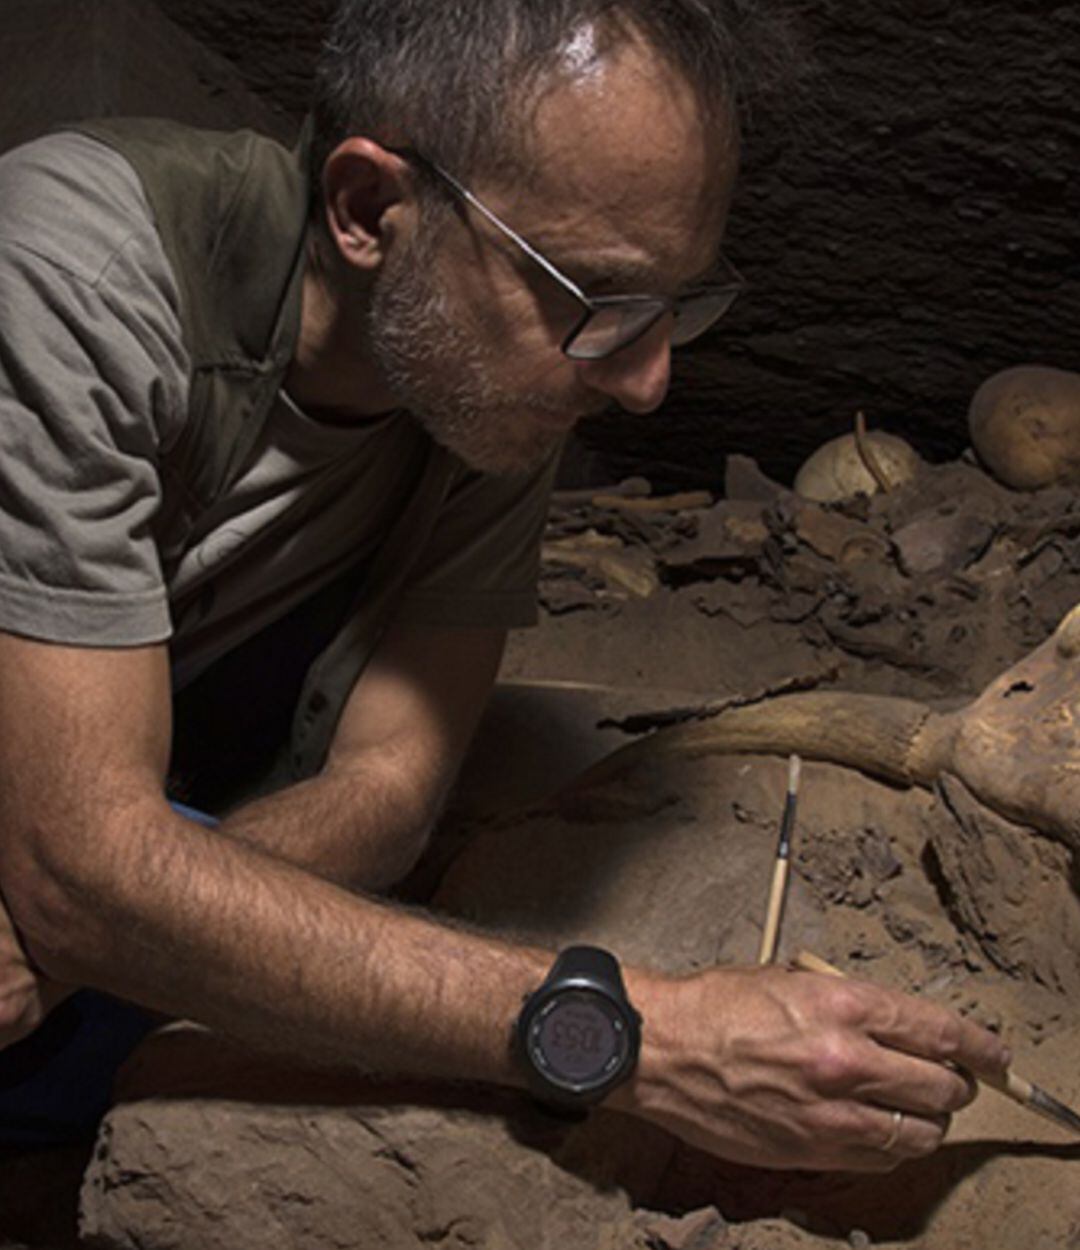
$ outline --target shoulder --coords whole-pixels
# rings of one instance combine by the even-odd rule
[[[144,260],[159,263],[159,247],[152,217],[142,186],[132,166],[116,151],[95,139],[73,132],[58,132],[11,150],[0,157],[0,202],[5,206],[0,222],[0,244],[12,246],[92,286],[103,280],[120,255],[145,252]]]

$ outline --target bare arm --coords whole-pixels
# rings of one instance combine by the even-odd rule
[[[221,826],[232,835],[330,879],[358,888],[380,890],[403,878],[421,853],[460,765],[496,675],[505,639],[503,630],[449,629],[397,626],[388,631],[357,684],[345,708],[324,769],[315,777],[239,809]]]
[[[383,1070],[517,1083],[506,1040],[523,993],[541,981],[551,956],[456,931],[367,900],[247,845],[183,821],[159,797],[165,757],[168,696],[165,657],[155,648],[124,652],[78,651],[0,637],[0,884],[31,955],[56,979],[102,987],[165,1012],[191,1017],[258,1044]],[[644,1019],[643,1057],[634,1080],[615,1094],[613,1103],[724,1157],[772,1166],[881,1170],[938,1147],[951,1113],[971,1100],[974,1086],[957,1068],[991,1073],[1007,1059],[999,1040],[942,1008],[855,982],[767,968],[714,970],[677,980],[629,969],[626,984]]]
[[[497,671],[506,635],[498,630],[391,628],[364,672],[344,712],[327,764],[319,776],[237,810],[221,827],[241,840],[324,877],[357,888],[380,889],[403,877],[419,855],[466,749]],[[0,1048],[28,1034],[72,990],[40,975],[32,966],[0,896]]]
[[[548,957],[435,926],[427,920],[379,905],[175,815],[160,795],[167,751],[168,693],[165,653],[157,647],[115,652],[71,649],[0,636],[0,884],[30,955],[47,974],[62,982],[93,985],[166,1012],[193,1017],[241,1038],[341,1061],[466,1078],[511,1079],[505,1031],[523,992],[541,976]]]

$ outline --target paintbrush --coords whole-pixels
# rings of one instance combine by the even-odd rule
[[[775,959],[780,925],[785,901],[790,861],[791,836],[794,826],[797,796],[801,770],[801,762],[799,756],[792,754],[789,759],[788,787],[781,820],[773,871],[758,962],[762,964],[772,963]]]
[[[1009,1071],[999,1077],[978,1076],[978,1080],[1008,1097],[1015,1102],[1031,1111],[1076,1134],[1080,1134],[1080,1115],[1041,1088],[1015,1073]],[[844,973],[812,953],[802,951],[793,959],[794,966],[803,970],[844,978]]]

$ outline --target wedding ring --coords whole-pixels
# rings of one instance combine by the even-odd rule
[[[891,1130],[887,1139],[882,1146],[881,1150],[886,1153],[891,1152],[899,1140],[901,1132],[903,1119],[903,1113],[897,1110],[892,1112],[892,1125]]]

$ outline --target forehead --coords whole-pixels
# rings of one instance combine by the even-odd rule
[[[687,82],[638,41],[626,42],[605,56],[592,55],[593,45],[586,27],[567,44],[568,77],[541,98],[534,114],[530,177],[511,193],[501,189],[501,202],[523,235],[563,259],[588,259],[597,266],[629,273],[641,268],[678,281],[707,268],[718,249],[735,176],[738,146],[732,128],[715,127],[703,114],[699,99]]]

